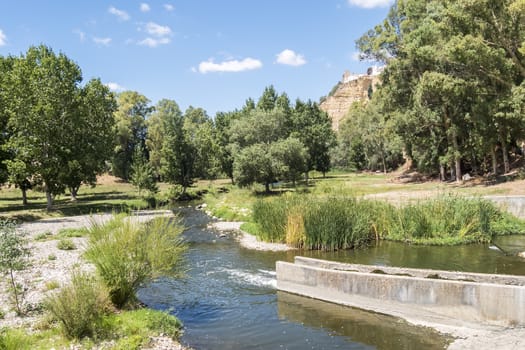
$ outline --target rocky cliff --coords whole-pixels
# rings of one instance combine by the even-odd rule
[[[320,108],[327,113],[332,120],[332,128],[337,131],[340,123],[347,113],[351,105],[356,101],[365,101],[369,99],[369,92],[372,87],[372,91],[376,89],[376,85],[380,82],[379,74],[356,75],[352,76],[346,71],[342,80],[330,95],[320,103]]]

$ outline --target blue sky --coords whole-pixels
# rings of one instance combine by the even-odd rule
[[[258,98],[266,86],[273,84],[278,92],[286,92],[293,102],[296,98],[317,100],[327,94],[346,69],[356,73],[364,73],[370,64],[356,61],[355,40],[384,19],[393,0],[233,0],[89,1],[0,0],[0,55],[18,55],[25,52],[29,46],[43,44],[50,46],[56,52],[63,52],[81,67],[85,81],[96,76],[116,91],[134,90],[143,94],[154,103],[163,98],[174,99],[184,111],[190,105],[203,108],[213,117],[217,111],[230,111],[241,107],[248,97]]]

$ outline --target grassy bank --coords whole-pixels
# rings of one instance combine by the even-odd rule
[[[180,334],[182,326],[177,318],[164,312],[146,309],[126,311],[104,316],[100,319],[100,326],[97,330],[97,334],[92,337],[85,337],[81,339],[72,338],[65,336],[60,326],[51,320],[45,319],[36,326],[36,330],[32,331],[22,328],[0,329],[0,349],[7,350],[60,349],[86,349],[99,348],[119,350],[138,349],[150,345],[151,337],[166,336],[176,339]]]
[[[34,321],[25,327],[17,328],[0,328],[0,349],[101,349],[138,349],[154,345],[153,337],[159,337],[170,348],[179,348],[176,339],[180,336],[182,326],[176,317],[166,313],[144,308],[135,295],[139,287],[161,276],[179,277],[183,270],[183,254],[185,247],[180,238],[183,227],[175,216],[161,216],[148,220],[141,217],[117,214],[108,221],[98,221],[93,218],[89,229],[61,229],[55,237],[72,237],[85,236],[87,244],[82,247],[84,257],[95,266],[95,271],[76,258],[71,271],[67,267],[56,271],[51,268],[47,270],[50,274],[61,273],[60,278],[70,281],[62,286],[57,282],[46,284],[47,292],[44,296],[27,302],[20,298],[13,308],[18,305],[17,322],[13,323],[13,313],[9,312],[9,324],[23,322],[25,316],[31,316]],[[1,245],[1,258],[8,259],[21,270],[30,270],[25,276],[31,279],[39,278],[40,270],[33,270],[30,264],[18,264],[14,254],[7,255],[7,245]],[[35,241],[44,245],[52,234],[44,233],[35,235]],[[13,244],[9,246],[10,252],[23,246]]]

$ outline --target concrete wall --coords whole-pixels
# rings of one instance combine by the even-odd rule
[[[485,198],[494,202],[502,208],[512,214],[520,218],[525,218],[525,196],[485,196]]]
[[[402,269],[404,273],[411,275],[373,273],[356,270],[355,267],[365,265],[350,265],[345,268],[320,260],[297,257],[295,263],[277,262],[277,288],[284,291],[332,302],[361,308],[409,319],[424,315],[435,322],[450,324],[451,320],[456,320],[475,323],[482,322],[498,324],[525,325],[525,287],[518,285],[500,284],[494,281],[490,283],[435,279],[420,277],[410,277],[417,274],[409,269]],[[423,271],[429,275],[436,275],[436,270],[416,270]],[[382,270],[386,267],[374,267]],[[487,281],[491,280],[487,274]]]

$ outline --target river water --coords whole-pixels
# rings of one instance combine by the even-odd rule
[[[203,213],[190,208],[179,209],[187,229],[183,235],[188,243],[186,278],[180,279],[163,279],[150,284],[139,291],[139,298],[149,306],[156,309],[167,310],[181,319],[185,327],[181,342],[195,349],[425,349],[442,349],[451,340],[430,329],[412,326],[396,318],[288,294],[276,291],[275,264],[277,260],[293,261],[295,255],[300,255],[354,263],[498,273],[525,274],[525,262],[513,256],[507,256],[495,247],[476,245],[457,247],[423,247],[384,242],[379,245],[361,250],[330,253],[322,252],[260,252],[243,248],[230,236],[220,238],[220,234],[205,228],[211,219]]]

